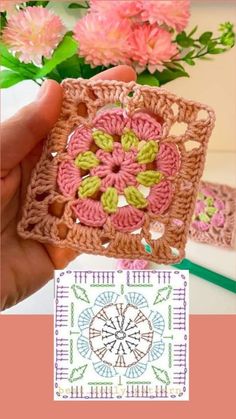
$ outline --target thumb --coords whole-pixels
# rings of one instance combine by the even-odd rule
[[[47,135],[57,120],[60,114],[62,99],[62,90],[60,85],[56,82],[52,80],[46,80],[43,84],[35,101],[21,109],[21,110],[2,124],[1,133],[1,172],[3,177],[12,169],[23,160],[26,155]]]

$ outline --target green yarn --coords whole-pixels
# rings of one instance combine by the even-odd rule
[[[206,210],[207,214],[210,216],[214,215],[217,211],[217,208],[213,207],[209,206],[211,207],[207,207]]]
[[[128,203],[133,206],[137,208],[145,208],[148,204],[148,203],[144,196],[138,189],[133,186],[129,186],[124,189],[124,194]]]
[[[121,138],[121,142],[122,146],[125,151],[129,151],[131,147],[137,147],[139,143],[139,141],[137,137],[133,131],[129,130],[123,134]]]
[[[113,143],[114,141],[112,136],[100,130],[97,130],[92,133],[92,137],[98,147],[108,152],[111,152],[113,149]]]
[[[153,162],[155,160],[158,150],[158,145],[156,141],[150,140],[143,145],[139,152],[137,156],[137,160],[140,164],[144,164]]]
[[[145,251],[150,254],[152,253],[152,249],[150,245],[148,244],[146,244],[145,247]]]
[[[76,157],[75,161],[75,165],[84,170],[86,170],[90,169],[99,165],[99,161],[96,156],[92,151],[87,151],[83,153],[81,153]]]
[[[115,213],[117,209],[118,201],[118,195],[117,190],[113,187],[108,187],[106,191],[102,194],[101,199],[104,211],[105,211],[108,213]]]
[[[214,201],[213,198],[209,197],[205,199],[206,204],[209,206],[213,206],[214,205]]]
[[[94,176],[92,177],[88,177],[83,180],[79,188],[79,196],[80,198],[84,198],[89,197],[95,194],[100,187],[101,183],[101,181],[99,177],[98,176]]]
[[[136,178],[138,182],[146,187],[148,187],[153,186],[153,185],[158,183],[163,179],[164,175],[160,172],[151,170],[147,170],[139,173]]]
[[[210,220],[209,216],[207,214],[203,213],[200,213],[202,214],[198,214],[200,215],[198,216],[200,221],[207,222],[211,221]]]

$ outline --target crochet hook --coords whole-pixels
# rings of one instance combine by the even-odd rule
[[[177,264],[173,264],[172,266],[177,267],[175,268],[189,270],[190,273],[199,277],[216,285],[217,285],[234,293],[236,293],[236,281],[223,275],[222,275],[211,270],[203,267],[187,259],[183,259],[183,261]]]

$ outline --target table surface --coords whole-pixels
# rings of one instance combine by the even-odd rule
[[[214,58],[214,63],[202,62],[198,63],[195,68],[190,69],[191,75],[190,79],[179,79],[169,84],[167,88],[177,94],[210,104],[216,111],[217,122],[209,146],[203,179],[209,181],[228,184],[236,188],[236,103],[235,99],[236,83],[235,75],[236,69],[236,47],[228,53]],[[229,314],[236,313],[236,301],[235,294],[190,274],[190,314]],[[236,258],[235,250],[228,250],[194,242],[189,240],[186,249],[186,257],[192,261],[236,280]],[[194,3],[192,9],[191,27],[200,22],[200,32],[211,29],[216,30],[220,22],[233,20],[236,15],[236,4],[229,3],[215,4],[205,2],[204,4]],[[2,92],[2,121],[16,112],[19,108],[33,100],[39,87],[30,81],[26,81]],[[53,284],[51,280],[45,287],[21,303],[5,312],[7,314],[26,313],[39,314],[49,314],[53,312]],[[67,267],[71,269],[116,269],[116,261],[109,258],[87,255],[81,255]],[[224,81],[219,78],[225,74]],[[213,68],[214,72],[209,73]]]

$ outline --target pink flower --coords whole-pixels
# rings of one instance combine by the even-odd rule
[[[164,24],[174,29],[179,32],[183,30],[187,26],[190,15],[190,10],[189,12],[190,4],[190,0],[149,0],[142,2],[143,8],[142,17],[143,21],[148,21],[151,23],[158,23],[159,25]]]
[[[103,226],[107,222],[113,226],[115,230],[125,233],[137,230],[144,225],[146,213],[153,217],[163,214],[170,206],[174,191],[171,178],[177,174],[180,166],[180,154],[176,144],[161,141],[161,125],[152,117],[148,114],[143,112],[137,112],[129,116],[121,109],[116,108],[101,111],[93,120],[90,127],[78,126],[70,138],[66,151],[59,166],[57,181],[61,194],[71,199],[71,207],[78,221],[86,226],[95,227]],[[142,192],[143,185],[147,187],[146,198]]]
[[[107,152],[103,150],[98,150],[96,154],[100,161],[101,165],[92,169],[90,173],[94,176],[98,176],[102,180],[101,187],[101,191],[105,191],[109,187],[115,187],[118,192],[122,193],[126,186],[129,185],[137,186],[138,183],[135,176],[141,171],[139,170],[145,170],[145,165],[138,164],[135,160],[137,155],[137,151],[133,150],[126,152],[122,149],[121,143],[115,143],[112,153]]]
[[[127,63],[131,62],[128,57],[130,48],[129,49],[128,40],[131,35],[131,25],[125,20],[118,20],[115,16],[107,18],[106,16],[91,13],[79,20],[74,29],[74,37],[79,43],[79,54],[85,57],[86,62],[94,66],[102,65],[107,66],[112,64],[114,65]]]
[[[21,3],[20,1],[15,2],[17,1],[5,0],[1,0],[0,8],[0,12],[5,12],[10,13],[14,12],[15,8],[15,6]]]
[[[60,18],[51,11],[42,7],[28,7],[24,10],[22,10],[10,17],[6,26],[3,31],[3,40],[10,49],[17,54],[20,60],[26,63],[33,62],[39,66],[42,62],[42,57],[50,58],[54,50],[60,42],[66,31],[66,30]]]
[[[119,18],[134,18],[139,15],[142,9],[142,1],[138,0],[134,1],[130,0],[109,0],[111,1],[103,0],[90,0],[90,4],[91,10],[92,12],[96,12],[102,15],[103,14],[112,14],[114,17],[115,15]]]
[[[163,68],[163,63],[170,61],[172,57],[178,54],[178,50],[175,44],[171,43],[171,34],[167,31],[163,29],[158,27],[156,24],[152,25],[145,23],[146,24],[136,25],[133,31],[130,41],[132,53],[131,52],[132,59],[136,62],[135,67],[138,72],[142,72],[147,66],[149,71],[153,73],[158,69],[160,72]]]
[[[144,270],[149,268],[149,262],[145,260],[139,259],[130,260],[128,259],[119,259],[117,263],[117,267],[118,269],[131,270]]]

